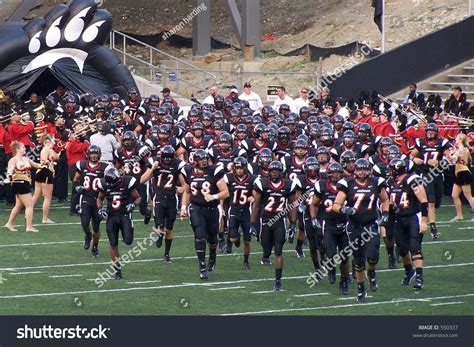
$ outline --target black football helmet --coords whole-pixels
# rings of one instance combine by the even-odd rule
[[[330,160],[330,152],[328,148],[324,146],[321,146],[317,148],[316,153],[316,157],[320,165],[323,165],[329,162]]]
[[[355,168],[356,156],[354,152],[350,150],[346,150],[341,154],[340,159],[341,166],[347,171],[351,173],[354,172]]]
[[[245,124],[238,124],[235,131],[237,139],[241,141],[245,139],[247,136],[247,125]]]
[[[233,170],[234,174],[238,177],[243,177],[246,172],[247,172],[248,168],[248,162],[246,158],[239,156],[240,157],[236,157],[233,161]],[[240,171],[241,168],[244,171]]]
[[[201,138],[203,134],[204,128],[203,124],[200,122],[195,122],[191,127],[191,132],[195,138]]]
[[[123,148],[130,150],[135,148],[136,146],[136,137],[134,132],[132,131],[126,131],[123,136],[122,139],[122,144]]]
[[[168,167],[171,166],[175,159],[175,149],[170,145],[166,145],[161,149],[160,158],[160,163],[164,166]]]
[[[195,151],[193,157],[193,161],[195,164],[196,168],[203,170],[207,168],[208,166],[208,154],[205,150],[201,149],[199,149]]]
[[[331,182],[335,183],[341,179],[343,173],[343,169],[341,165],[342,164],[336,163],[338,162],[333,162],[328,166],[327,171],[326,171]]]
[[[321,133],[321,137],[320,138],[321,142],[324,146],[331,147],[333,144],[334,136],[333,131],[332,131],[329,129],[323,129]]]
[[[159,136],[159,126],[157,125],[153,125],[151,128],[150,133],[151,131],[151,136],[154,138],[158,138]]]
[[[260,150],[258,154],[258,163],[261,168],[266,169],[271,161],[272,161],[272,151],[268,148],[264,148]]]
[[[264,141],[268,139],[268,130],[264,123],[260,123],[254,126],[254,135],[257,140]]]
[[[387,156],[388,156],[389,147],[394,144],[393,143],[392,140],[388,137],[382,137],[379,141],[378,145],[379,153],[386,157]]]
[[[400,158],[402,154],[401,150],[400,149],[397,145],[391,145],[388,149],[388,153],[387,158],[390,160],[392,160],[396,158]]]
[[[394,179],[406,173],[407,171],[406,164],[402,159],[396,158],[390,161],[388,168],[388,172],[390,176]]]
[[[314,157],[311,157],[307,158],[303,167],[304,171],[307,176],[311,178],[315,178],[319,175],[319,171],[320,167],[318,160]]]
[[[349,147],[350,148],[354,145],[356,137],[354,132],[351,130],[345,130],[343,134],[343,143],[345,147]]]
[[[222,132],[219,137],[218,142],[219,148],[224,152],[228,152],[231,148],[233,143],[233,139],[232,135],[226,132]]]
[[[99,146],[95,145],[92,145],[87,149],[86,154],[87,159],[93,163],[97,163],[100,160],[101,156],[101,150]]]
[[[359,126],[358,132],[358,136],[360,140],[365,140],[369,137],[371,136],[372,132],[371,126],[367,123],[361,123]]]
[[[348,130],[350,130],[354,131],[355,129],[355,124],[349,121],[347,121],[343,123],[343,127],[342,128],[344,132]]]
[[[361,180],[366,180],[370,175],[372,166],[368,160],[364,158],[361,158],[356,160],[355,165],[355,177]]]
[[[107,188],[111,189],[117,187],[119,183],[121,178],[120,173],[118,169],[112,166],[109,166],[105,169],[104,174],[104,178]]]
[[[302,121],[306,121],[309,115],[309,108],[306,106],[304,106],[299,109],[299,116]]]
[[[266,105],[262,108],[261,112],[263,119],[267,120],[269,115],[270,110],[272,110],[271,106],[267,105]]]
[[[282,106],[281,104],[278,111],[281,115],[282,114],[286,116],[287,115],[291,112],[290,107],[290,106],[286,104],[282,104]]]
[[[278,133],[277,138],[280,142],[284,143],[288,143],[290,140],[291,136],[291,132],[289,128],[285,126],[283,126],[278,129]]]
[[[281,178],[283,175],[284,169],[283,165],[280,161],[276,160],[274,160],[269,164],[267,169],[269,174],[270,179],[274,182],[278,182]]]
[[[333,122],[335,130],[340,131],[342,129],[344,122],[344,117],[341,115],[337,114],[332,118],[332,122]]]
[[[425,131],[425,135],[427,140],[435,140],[438,136],[439,131],[438,126],[434,123],[430,123],[426,126]]]
[[[301,158],[305,157],[308,153],[308,142],[303,139],[300,139],[296,140],[294,148],[295,155],[300,158]]]

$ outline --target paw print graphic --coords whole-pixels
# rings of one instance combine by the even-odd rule
[[[71,78],[71,73],[75,74],[74,81],[80,81],[85,76],[95,80],[88,83],[84,82],[75,88],[77,92],[92,92],[96,94],[107,90],[126,95],[126,90],[136,86],[130,73],[113,52],[103,45],[109,34],[112,27],[112,15],[104,9],[99,9],[96,0],[74,0],[67,5],[60,4],[52,9],[43,17],[38,17],[26,23],[0,23],[0,80],[0,87],[9,92],[9,87],[14,79],[18,79],[18,75],[41,73],[45,68],[56,69],[63,69],[62,74]]]

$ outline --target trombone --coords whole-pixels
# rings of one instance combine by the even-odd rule
[[[407,117],[407,119],[412,118],[410,117],[414,116],[421,122],[426,124],[428,122],[427,121],[424,115],[417,112],[413,110],[410,110],[410,113],[404,110],[400,105],[396,104],[397,106],[394,110],[398,109],[401,113]],[[386,103],[391,106],[389,107],[394,107],[394,102],[391,101],[386,98],[382,95],[378,93],[378,98],[385,103]],[[394,120],[395,122],[399,119],[397,118],[395,113],[395,116],[396,120]]]
[[[18,115],[20,118],[20,123],[25,126],[30,119],[30,112],[25,112],[21,114],[17,114],[19,113],[15,111],[2,117],[0,121],[0,123],[5,123],[10,121],[11,117]],[[38,122],[43,121],[44,119],[45,106],[43,102],[41,105],[31,111],[36,114],[35,115],[35,121]]]

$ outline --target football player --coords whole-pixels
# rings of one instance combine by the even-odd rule
[[[159,235],[155,245],[159,248],[162,246],[163,238],[165,235],[165,250],[163,260],[166,264],[171,263],[170,250],[173,239],[173,227],[176,219],[178,202],[176,193],[182,193],[182,188],[177,188],[181,169],[187,164],[176,158],[176,151],[171,145],[166,145],[161,149],[160,157],[149,157],[148,162],[147,169],[139,181],[143,184],[153,177],[153,183],[152,188],[153,196],[152,201],[155,230]]]
[[[93,237],[92,256],[99,257],[98,247],[100,236],[99,226],[100,222],[96,201],[99,193],[98,183],[103,176],[105,170],[108,165],[104,162],[100,162],[101,152],[101,148],[95,145],[91,145],[87,150],[86,154],[87,160],[81,160],[76,163],[76,172],[72,182],[77,182],[76,190],[80,195],[80,207],[81,225],[85,234],[84,249],[88,250]],[[91,234],[90,227],[92,221],[92,225],[93,235]]]
[[[365,302],[367,294],[364,283],[365,277],[366,260],[369,265],[368,274],[370,287],[372,291],[377,290],[377,286],[375,268],[379,258],[380,236],[378,232],[377,225],[385,226],[388,221],[388,217],[389,199],[385,188],[386,184],[384,179],[370,176],[371,166],[368,160],[361,158],[356,161],[355,166],[355,179],[345,178],[340,180],[337,185],[338,192],[333,205],[333,211],[349,216],[347,230],[350,236],[350,240],[356,247],[354,254],[356,277],[358,288],[357,302]],[[380,203],[382,214],[381,218],[377,220],[378,216],[377,207]]]
[[[390,195],[390,207],[393,212],[394,219],[395,237],[405,269],[405,276],[402,281],[402,285],[408,286],[416,275],[416,279],[413,288],[417,290],[422,289],[423,285],[423,261],[422,244],[423,234],[427,229],[428,202],[422,178],[416,174],[407,174],[407,169],[405,161],[398,159],[393,159],[389,165],[390,178],[388,183]],[[417,214],[421,211],[421,224]]]
[[[239,156],[233,160],[233,172],[225,174],[224,179],[229,189],[230,207],[226,212],[228,217],[229,240],[238,248],[241,242],[241,237],[239,229],[242,229],[244,242],[244,257],[243,266],[245,270],[250,270],[249,257],[251,245],[250,224],[250,205],[253,201],[252,190],[257,177],[248,172],[248,162],[246,158]]]
[[[208,278],[208,271],[214,271],[216,264],[217,235],[219,228],[219,222],[220,218],[218,208],[220,200],[226,199],[229,195],[227,185],[223,177],[225,173],[221,166],[213,165],[209,165],[208,153],[204,149],[199,149],[194,152],[194,167],[188,166],[182,168],[181,173],[185,179],[181,182],[184,187],[184,193],[182,205],[181,216],[187,215],[184,209],[186,206],[186,202],[190,201],[189,210],[190,222],[194,233],[195,241],[195,248],[199,264],[199,276],[203,280]],[[205,260],[206,250],[206,240],[209,248],[209,261],[207,269]]]
[[[296,210],[293,206],[295,199],[295,194],[297,186],[297,182],[282,178],[284,169],[282,162],[274,160],[268,166],[269,177],[256,180],[253,191],[254,201],[251,218],[251,229],[253,234],[260,233],[260,237],[263,253],[262,264],[271,264],[269,258],[273,249],[275,253],[275,280],[273,286],[273,291],[279,291],[281,288],[281,281],[283,265],[283,247],[288,234],[294,234],[297,220]],[[287,213],[291,224],[287,231],[286,227],[285,219]],[[257,224],[259,219],[259,212],[261,212],[262,226],[259,232],[260,226]]]
[[[97,198],[97,204],[98,212],[102,219],[106,219],[106,229],[109,240],[111,257],[115,273],[114,278],[118,280],[122,279],[121,265],[119,259],[118,239],[120,231],[124,243],[130,246],[133,242],[134,236],[134,230],[132,216],[133,211],[140,202],[141,198],[136,188],[137,182],[136,178],[132,176],[121,176],[119,171],[115,168],[110,166],[105,169],[103,178],[98,181],[99,194]],[[103,206],[105,197],[107,200],[107,207]]]

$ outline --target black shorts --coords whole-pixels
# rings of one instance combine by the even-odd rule
[[[15,195],[31,194],[32,190],[31,188],[31,184],[27,181],[12,181],[12,193]]]
[[[95,233],[99,232],[99,228],[100,220],[98,213],[98,209],[96,204],[96,200],[89,198],[84,198],[81,194],[80,201],[80,211],[81,225],[84,229],[88,228],[90,223],[92,222],[92,228]]]
[[[466,170],[467,171],[462,171],[460,172],[455,176],[454,183],[460,186],[469,185],[472,183],[472,176],[471,172]]]
[[[42,168],[36,172],[35,181],[40,183],[53,184],[54,176],[52,172],[47,168]]]
[[[228,210],[228,226],[229,234],[230,238],[240,238],[240,227],[243,232],[243,237],[245,241],[251,241],[250,228],[250,207],[241,207],[231,206]]]
[[[341,255],[346,251],[349,244],[349,237],[346,230],[346,224],[344,223],[337,224],[332,222],[323,221],[322,228],[323,236],[323,242],[325,253],[329,258],[333,258],[337,253],[338,250]],[[341,257],[342,261],[346,262],[348,257]]]
[[[118,241],[119,231],[122,235],[122,240],[128,245],[132,244],[134,236],[133,222],[129,216],[130,215],[116,214],[114,215],[109,215],[106,224],[106,230],[108,235],[110,246],[114,247],[118,245]]]
[[[172,230],[177,216],[177,207],[178,203],[176,195],[155,195],[153,199],[153,214],[156,228],[160,228],[163,227],[168,230]]]
[[[208,207],[192,204],[190,204],[189,208],[189,212],[190,222],[194,233],[195,239],[207,239],[209,244],[213,244],[217,243],[217,236],[219,229],[219,225],[220,215],[218,207]]]
[[[420,221],[417,215],[406,217],[398,217],[395,221],[395,237],[396,243],[399,249],[400,256],[406,256],[408,252],[415,254],[421,252],[423,233],[420,233]]]
[[[349,222],[347,226],[347,230],[352,247],[354,257],[360,265],[365,264],[366,259],[370,263],[376,264],[379,259],[380,235],[378,231],[378,227],[376,224],[360,225]]]
[[[276,256],[282,256],[283,246],[287,237],[287,231],[284,218],[280,218],[273,224],[269,225],[268,222],[270,221],[263,221],[262,228],[260,234],[261,244],[263,249],[264,257],[268,258],[271,254],[273,248]]]
[[[439,208],[441,204],[441,200],[443,192],[443,175],[436,176],[430,174],[422,175],[425,182],[425,189],[427,194],[427,198],[429,203],[435,203],[435,208]]]

